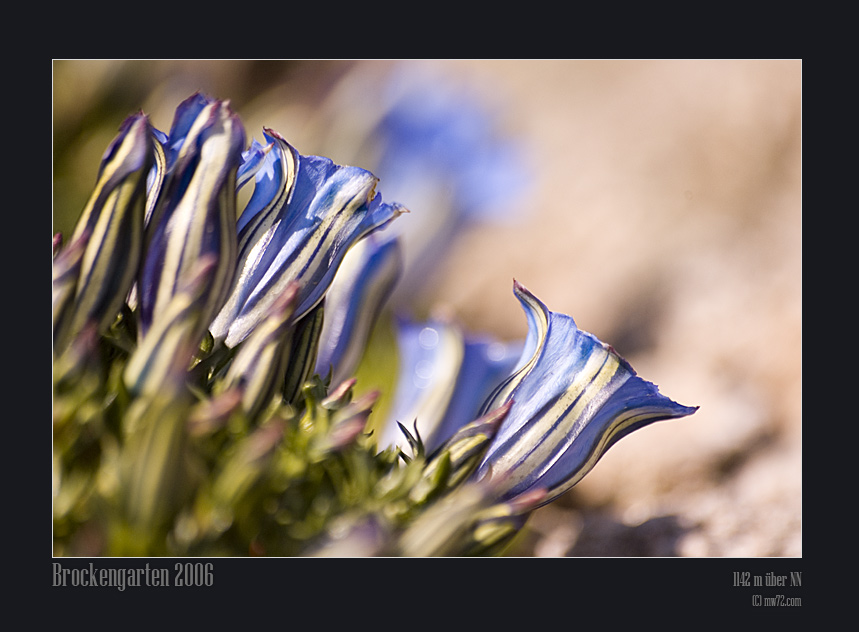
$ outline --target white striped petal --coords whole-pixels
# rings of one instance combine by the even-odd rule
[[[332,371],[331,384],[337,384],[353,375],[362,357],[367,341],[378,316],[400,275],[402,262],[401,251],[396,237],[384,239],[371,234],[355,245],[346,255],[325,297],[325,316],[321,333],[315,373],[323,377]]]
[[[399,372],[394,401],[380,439],[380,446],[395,444],[404,449],[408,443],[395,422],[399,422],[409,429],[415,426],[428,451],[432,452],[456,433],[461,428],[489,411],[480,409],[481,404],[497,383],[510,373],[518,360],[519,343],[506,345],[488,337],[467,336],[456,323],[447,318],[437,317],[424,322],[412,321],[401,317],[397,323],[397,334],[399,358]]]
[[[211,284],[201,298],[204,320],[208,323],[225,301],[234,274],[237,245],[236,228],[236,177],[245,137],[241,123],[225,102],[214,101],[202,107],[184,139],[163,188],[163,193],[151,220],[148,248],[138,285],[138,297],[140,308],[141,335],[145,334],[176,293],[181,279],[201,257],[211,255],[215,256],[216,266]]]

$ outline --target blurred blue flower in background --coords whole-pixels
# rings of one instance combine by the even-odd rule
[[[387,197],[403,201],[412,213],[408,222],[400,222],[391,229],[402,239],[403,275],[390,301],[395,308],[411,309],[418,294],[425,289],[441,259],[466,228],[486,223],[514,221],[527,215],[527,200],[534,187],[530,153],[526,141],[504,132],[493,105],[463,82],[455,82],[429,64],[411,61],[399,63],[379,77],[363,67],[346,76],[323,105],[325,137],[322,141],[327,155],[345,155],[351,164],[361,164],[383,180]]]
[[[431,65],[411,62],[398,64],[380,76],[363,67],[346,76],[323,104],[322,145],[329,155],[346,155],[351,163],[364,165],[383,180],[386,195],[403,201],[412,213],[386,230],[385,238],[397,241],[398,271],[394,279],[392,254],[384,265],[385,292],[374,278],[383,273],[382,261],[370,265],[371,242],[366,240],[348,252],[325,300],[326,320],[321,338],[317,372],[324,376],[332,365],[336,384],[355,370],[369,336],[346,333],[346,327],[361,322],[362,331],[371,330],[383,313],[397,312],[397,319],[383,318],[380,326],[395,328],[396,347],[387,351],[398,356],[400,370],[392,413],[380,438],[380,445],[406,443],[394,420],[411,427],[416,417],[422,438],[434,447],[474,416],[488,391],[474,385],[507,376],[522,344],[506,345],[488,338],[463,340],[463,332],[448,319],[417,323],[418,300],[454,243],[472,226],[514,221],[527,215],[526,199],[534,186],[526,143],[503,132],[493,108],[478,93],[435,72]],[[457,386],[456,376],[474,374],[471,386]],[[425,347],[431,332],[436,332],[436,348]],[[432,363],[431,379],[421,373]],[[348,340],[348,360],[342,349]],[[364,294],[375,292],[371,302]]]

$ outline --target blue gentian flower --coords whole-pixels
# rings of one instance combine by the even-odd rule
[[[266,128],[265,137],[273,146],[256,176],[254,192],[238,222],[239,246],[237,275],[229,297],[210,329],[213,336],[231,347],[241,342],[261,320],[276,297],[291,283],[298,282],[301,287],[294,316],[298,321],[321,301],[348,249],[358,240],[383,227],[405,210],[398,204],[383,203],[375,190],[378,179],[370,172],[359,168],[338,165],[326,157],[302,156],[275,131]]]
[[[432,452],[464,426],[481,416],[481,404],[497,384],[512,371],[519,360],[519,344],[505,345],[487,336],[466,335],[458,325],[447,317],[436,317],[421,323],[401,316],[397,321],[397,335],[399,359],[398,377],[388,421],[384,425],[380,440],[381,447],[394,444],[405,447],[405,440],[398,423],[408,428],[415,428],[428,451]]]
[[[526,313],[529,329],[520,369],[502,383],[483,405],[484,412],[513,401],[511,408],[475,472],[476,480],[489,476],[500,499],[507,500],[537,489],[547,491],[541,505],[550,502],[569,489],[591,470],[604,453],[621,438],[653,422],[690,415],[698,408],[681,405],[660,394],[656,386],[638,377],[628,362],[611,347],[590,334],[579,329],[571,317],[551,311],[523,286],[514,281],[514,291]]]
[[[372,132],[372,143],[376,145],[379,157],[374,169],[384,180],[386,194],[407,201],[415,214],[415,221],[400,227],[406,259],[404,278],[397,291],[404,299],[424,284],[427,276],[434,268],[440,253],[445,252],[465,228],[481,222],[497,222],[513,217],[530,184],[530,178],[522,146],[518,141],[498,133],[489,109],[472,95],[427,73],[417,72],[410,66],[401,66],[395,70],[383,94],[387,100],[385,114]]]
[[[498,213],[515,213],[511,200],[528,189],[527,171],[521,143],[500,133],[492,111],[473,94],[452,83],[430,73],[427,68],[402,65],[394,70],[382,92],[384,114],[372,131],[372,142],[382,148],[377,164],[386,181],[405,192],[410,192],[409,183],[417,184],[416,193],[427,189],[420,181],[433,180],[436,188],[450,190],[457,222],[481,220],[499,221]]]
[[[569,489],[623,436],[657,420],[687,416],[696,410],[665,398],[609,346],[578,328],[571,317],[552,312],[520,284],[513,285],[530,325],[524,345],[466,334],[451,318],[396,319],[396,362],[399,380],[384,418],[367,433],[381,390],[353,396],[359,378],[351,377],[375,321],[401,273],[400,234],[378,232],[406,209],[381,200],[374,173],[298,152],[274,131],[264,128],[265,142],[245,146],[245,130],[227,102],[195,94],[178,106],[169,134],[155,130],[142,113],[128,117],[104,156],[94,191],[66,247],[58,234],[53,243],[55,548],[75,554],[100,541],[104,552],[121,555],[300,554],[326,529],[332,535],[371,526],[358,541],[366,554],[467,555],[499,552],[535,509]],[[423,214],[444,234],[498,192],[503,199],[511,191],[488,177],[511,173],[480,150],[481,120],[432,91],[413,101],[410,95],[375,122],[383,147],[381,167],[422,200]],[[255,186],[244,213],[237,214],[237,190],[253,181]]]

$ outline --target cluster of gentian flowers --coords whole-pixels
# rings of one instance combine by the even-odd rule
[[[398,373],[388,418],[369,424],[378,392],[363,390],[354,376],[373,325],[402,274],[402,247],[390,223],[409,220],[405,206],[383,200],[372,172],[299,152],[274,130],[263,130],[264,142],[248,142],[244,127],[227,102],[196,94],[178,106],[169,134],[155,129],[143,112],[128,117],[102,158],[95,188],[70,238],[53,238],[54,448],[54,538],[56,555],[482,555],[502,552],[535,509],[557,498],[582,478],[615,441],[646,424],[695,412],[661,395],[653,384],[641,379],[612,348],[577,327],[572,318],[553,312],[517,281],[512,289],[525,310],[529,331],[523,343],[504,344],[486,337],[466,336],[452,320],[399,321],[396,350]],[[238,190],[253,182],[253,193],[239,213]]]

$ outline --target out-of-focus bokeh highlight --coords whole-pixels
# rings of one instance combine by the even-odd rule
[[[454,159],[446,165],[444,146],[428,149],[441,175],[453,168],[445,189],[386,189],[386,169],[395,182],[397,165],[385,167],[373,135],[395,96],[426,77],[427,112],[443,92],[459,93],[481,113],[464,130],[487,126],[498,144],[479,156],[501,173],[511,154],[522,161],[521,181],[493,182],[498,199],[481,198],[491,211],[462,224],[422,254],[430,263],[394,297],[398,307],[421,319],[441,309],[467,330],[509,341],[521,339],[528,329],[511,287],[514,278],[624,355],[640,374],[679,401],[701,407],[691,418],[657,424],[621,440],[569,494],[536,512],[510,554],[528,556],[654,556],[737,557],[802,556],[801,203],[802,62],[797,60],[657,60],[171,61],[58,60],[54,62],[54,205],[51,230],[69,236],[92,188],[102,153],[127,115],[142,108],[157,129],[168,130],[176,105],[196,91],[229,100],[250,134],[261,141],[263,125],[275,129],[299,151],[374,170],[386,200],[400,202],[413,211],[397,221],[418,226],[450,200],[464,201],[453,175],[464,175]],[[408,239],[429,235],[424,227]]]

